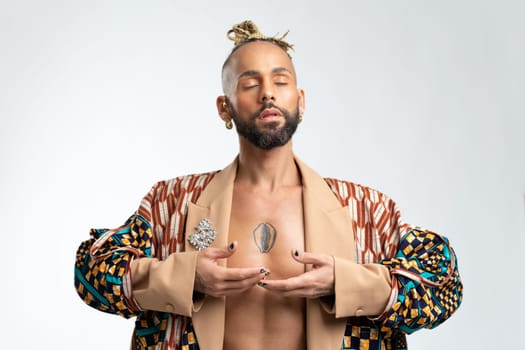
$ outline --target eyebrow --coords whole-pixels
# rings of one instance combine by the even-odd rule
[[[239,79],[246,77],[251,77],[255,76],[260,75],[260,71],[254,70],[247,70],[239,75],[238,78]],[[273,69],[272,70],[272,74],[279,73],[287,73],[292,74],[289,69],[282,67],[277,67]]]

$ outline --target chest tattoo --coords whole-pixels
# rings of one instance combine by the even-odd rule
[[[255,244],[261,253],[267,253],[271,250],[275,243],[277,235],[277,231],[273,225],[269,223],[259,223],[253,231],[253,236]]]

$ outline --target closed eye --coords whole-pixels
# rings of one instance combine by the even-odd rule
[[[280,73],[275,76],[274,79],[273,78],[275,84],[279,86],[285,86],[289,84],[290,79],[287,73]]]
[[[246,85],[242,87],[244,89],[242,90],[247,90],[252,89],[258,86],[258,84],[249,84],[251,85]]]

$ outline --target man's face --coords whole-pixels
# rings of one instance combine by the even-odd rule
[[[259,148],[268,149],[287,144],[297,127],[299,114],[304,110],[304,93],[296,87],[295,72],[291,61],[287,54],[280,48],[268,42],[254,42],[245,45],[237,50],[232,56],[229,65],[225,68],[226,92],[230,107],[230,115],[236,126],[237,132]]]
[[[244,137],[253,144],[261,149],[268,150],[276,147],[285,145],[289,141],[296,130],[299,122],[299,112],[297,106],[293,114],[283,108],[278,107],[270,102],[264,104],[259,110],[251,115],[247,118],[240,117],[236,111],[232,107],[231,116],[235,124],[238,134]],[[268,110],[275,110],[279,112],[284,120],[284,125],[279,121],[268,121],[261,126],[256,123],[262,113],[269,113]]]

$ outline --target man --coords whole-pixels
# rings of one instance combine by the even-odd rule
[[[462,288],[453,253],[444,237],[404,224],[394,202],[379,192],[350,182],[322,178],[294,156],[291,138],[305,111],[304,91],[296,87],[296,74],[287,50],[292,47],[281,38],[264,37],[251,21],[236,25],[228,34],[236,45],[224,64],[222,75],[224,95],[217,98],[218,111],[227,128],[235,126],[239,136],[239,154],[232,164],[219,172],[185,176],[157,183],[142,201],[140,208],[122,227],[112,230],[91,230],[92,238],[81,245],[77,253],[75,280],[78,293],[90,305],[103,311],[137,319],[131,348],[139,349],[404,349],[405,335],[423,327],[431,328],[441,323],[457,309],[462,299]]]

